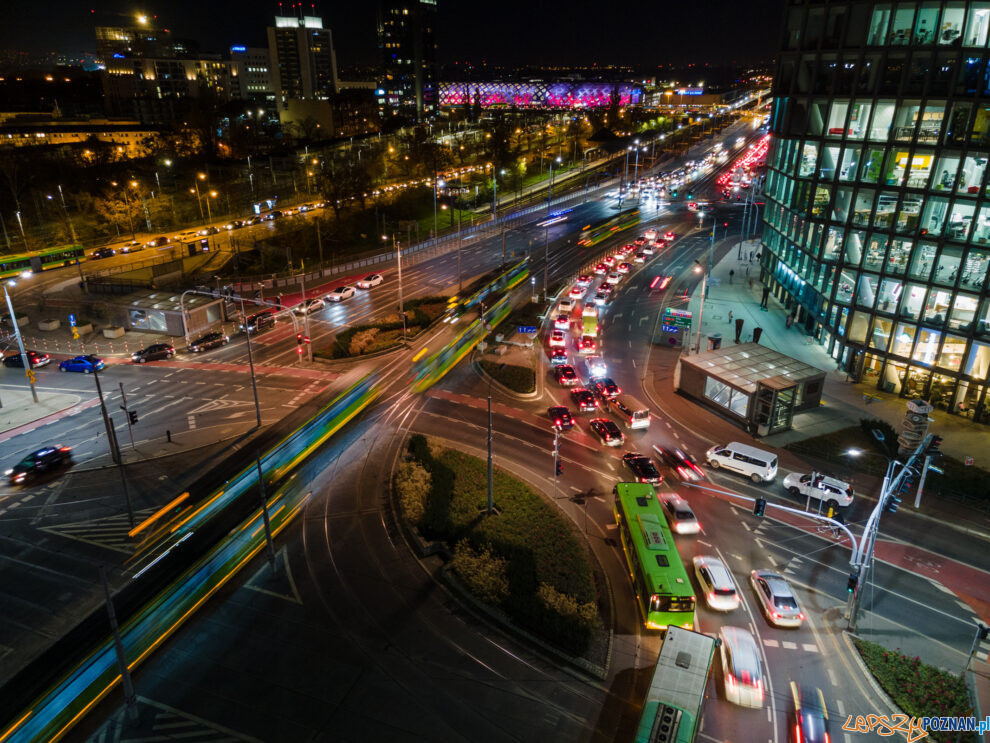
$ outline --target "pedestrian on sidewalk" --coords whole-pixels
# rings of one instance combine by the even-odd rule
[[[751,263],[752,262],[754,258],[754,251],[750,251],[749,255],[749,259]]]
[[[750,268],[748,265],[745,270],[745,274],[748,278],[750,274]],[[750,286],[751,284],[751,279],[750,281]]]
[[[730,323],[730,325],[733,321],[733,313],[731,309],[728,312],[728,319]]]
[[[733,282],[734,272],[734,269],[730,269],[729,274],[730,282],[730,286]]]
[[[792,325],[794,320],[793,315],[788,315],[785,319],[785,328],[790,329]]]

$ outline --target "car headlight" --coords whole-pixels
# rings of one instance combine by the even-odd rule
[[[11,468],[4,471],[4,476],[8,476],[12,474],[13,474],[13,469]]]

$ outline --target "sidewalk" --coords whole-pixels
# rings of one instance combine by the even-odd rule
[[[730,239],[716,245],[716,255],[727,249],[723,258],[717,261],[710,278],[701,331],[703,349],[707,336],[720,332],[723,348],[734,346],[735,318],[744,319],[741,342],[750,340],[755,326],[763,329],[760,343],[827,372],[823,394],[824,406],[821,410],[795,415],[793,430],[767,437],[763,440],[778,448],[803,439],[858,424],[862,417],[874,417],[887,421],[899,432],[906,412],[906,400],[879,390],[873,384],[851,383],[820,344],[816,343],[797,325],[787,326],[786,321],[789,312],[771,293],[767,311],[761,311],[762,285],[759,280],[759,265],[755,258],[760,249],[759,240],[749,241],[742,245],[743,261],[738,258],[737,241]],[[990,427],[936,409],[931,414],[930,430],[944,437],[942,451],[959,460],[986,452]],[[700,309],[700,283],[692,295],[687,308],[696,319]],[[694,325],[691,337],[698,331]]]

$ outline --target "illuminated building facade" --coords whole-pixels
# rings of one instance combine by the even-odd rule
[[[435,32],[437,9],[436,0],[381,0],[379,5],[378,34],[383,74],[376,92],[381,116],[400,115],[417,121],[435,116],[438,105],[438,83]]]
[[[990,423],[990,398],[987,391],[990,362],[990,188],[987,165],[990,154],[990,2],[890,2],[854,1],[824,3],[796,0],[787,7],[777,73],[773,86],[772,143],[768,160],[762,260],[762,279],[794,314],[796,325],[820,342],[853,378],[905,397],[928,399],[935,407]]]
[[[620,106],[636,105],[642,102],[643,91],[641,87],[626,83],[590,82],[480,82],[476,83],[440,83],[440,105],[454,107],[463,105],[469,96],[472,106],[477,98],[482,108],[509,107],[539,109],[565,109],[607,107],[610,103],[614,92],[618,95]]]
[[[283,103],[288,99],[326,99],[337,90],[337,75],[335,54],[330,30],[324,28],[322,18],[314,16],[276,16],[274,26],[267,29],[270,58],[270,74],[276,98]]]

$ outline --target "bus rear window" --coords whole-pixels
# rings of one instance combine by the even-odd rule
[[[654,596],[652,611],[659,611],[682,612],[695,612],[695,601],[694,597],[681,597],[666,595]]]

